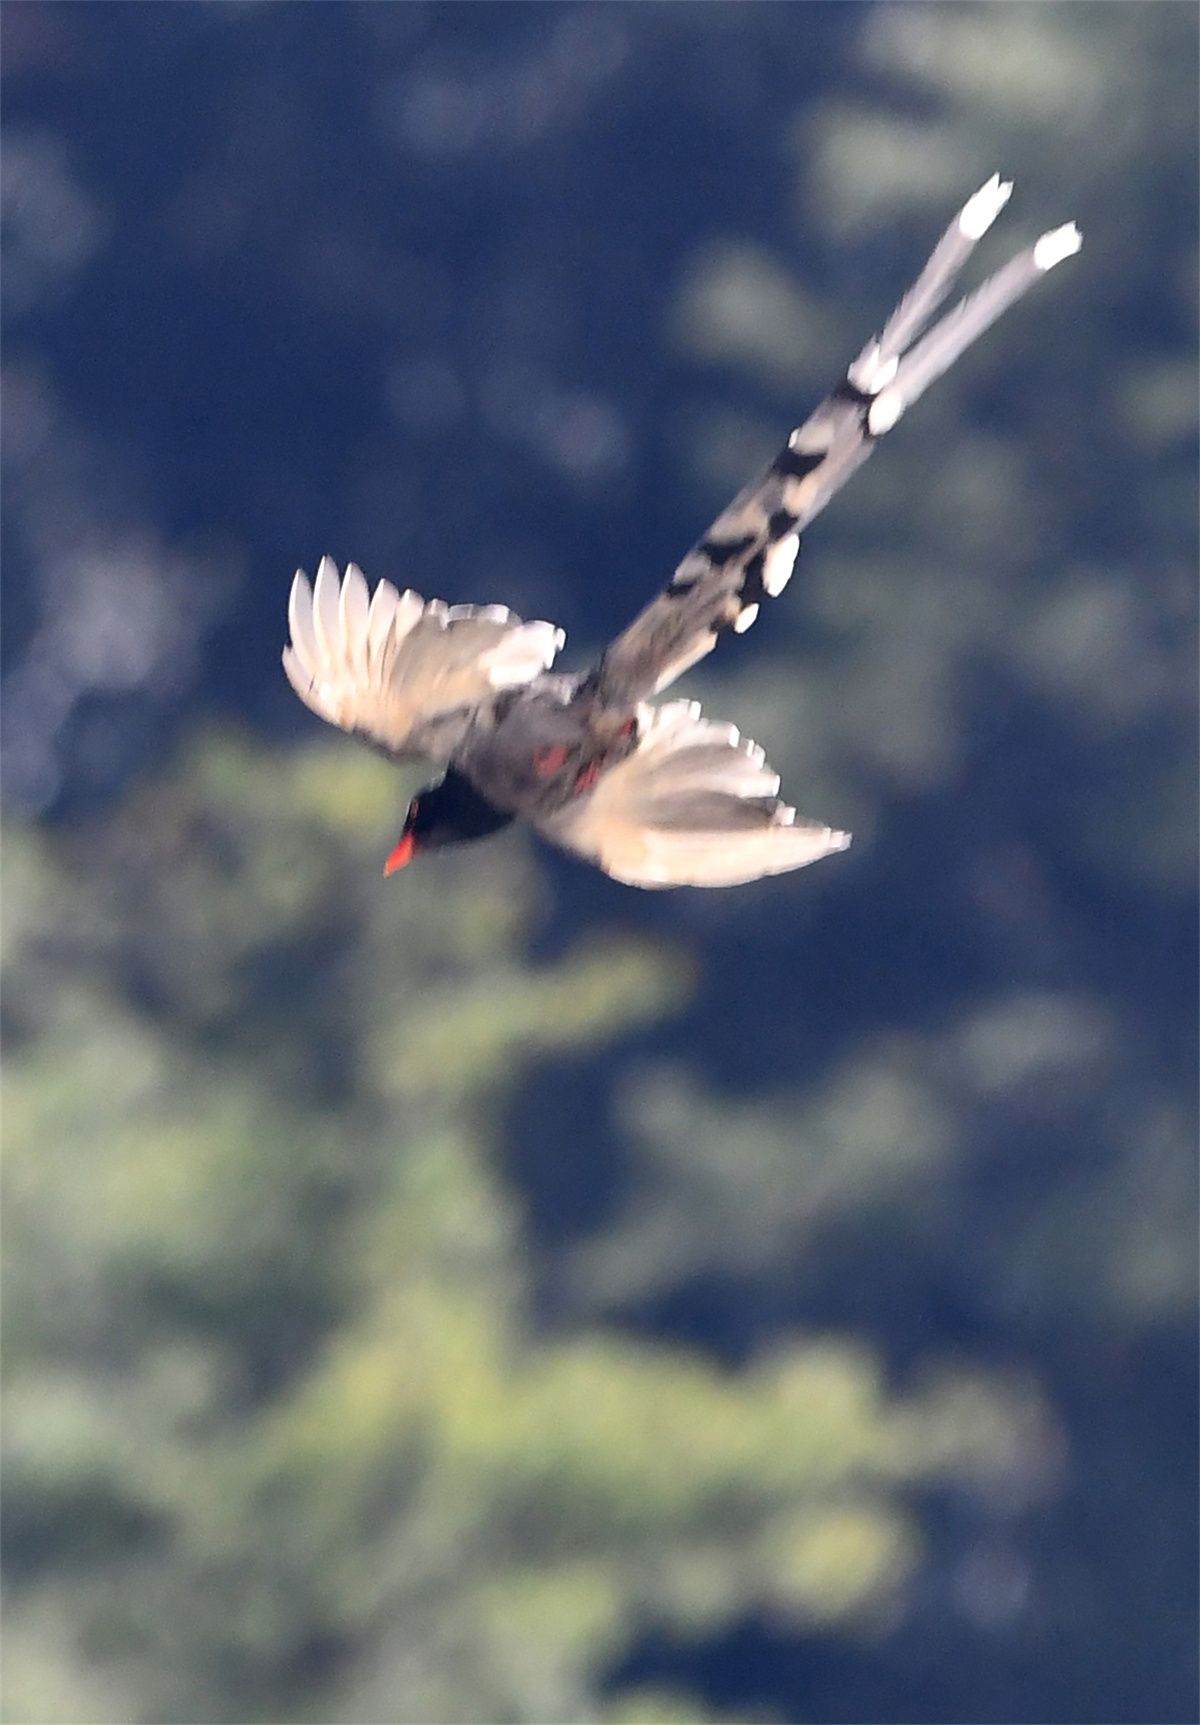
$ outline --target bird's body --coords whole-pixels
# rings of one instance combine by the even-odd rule
[[[556,844],[586,857],[617,879],[641,886],[729,885],[802,866],[849,844],[849,835],[802,819],[778,799],[779,782],[758,749],[730,726],[704,720],[695,703],[651,701],[727,632],[743,632],[791,577],[803,530],[927,386],[1043,273],[1080,246],[1073,224],[1044,235],[922,335],[970,252],[1004,205],[1011,189],[996,176],[967,202],[879,337],[867,345],[838,386],[685,557],[668,585],[608,647],[596,667],[573,675],[549,669],[565,637],[548,622],[524,623],[501,607],[449,607],[381,582],[371,598],[363,574],[351,563],[340,581],[332,559],[322,559],[313,590],[300,572],[292,588],[284,666],[296,692],[317,714],[402,758],[423,756],[446,766],[443,779],[413,800],[388,871],[423,850],[488,834],[520,816]]]
[[[455,763],[461,772],[489,793],[499,807],[533,821],[553,815],[577,794],[577,786],[603,770],[632,746],[623,711],[599,705],[584,676],[546,674],[528,689],[501,699],[483,710],[467,735]]]

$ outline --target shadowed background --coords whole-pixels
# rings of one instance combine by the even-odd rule
[[[1179,4],[41,5],[4,8],[4,351],[5,1715],[17,1725],[242,1721],[1185,1721],[1196,1707],[1195,753],[1197,16]],[[1086,245],[942,381],[810,532],[789,593],[686,686],[765,745],[800,811],[856,832],[847,856],[731,893],[637,894],[512,832],[383,882],[379,872],[417,782],[316,724],[279,670],[290,572],[325,553],[449,601],[496,601],[564,625],[577,664],[623,622],[880,324],[962,199],[997,168],[1017,185],[978,274],[1037,232],[1076,217]]]

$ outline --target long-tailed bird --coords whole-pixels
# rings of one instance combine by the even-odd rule
[[[796,815],[778,796],[779,782],[756,745],[685,700],[653,705],[651,699],[712,649],[723,632],[749,629],[764,600],[781,594],[792,572],[803,531],[911,405],[1035,280],[1080,248],[1081,236],[1073,222],[1046,233],[926,330],[974,247],[1002,210],[1013,188],[996,175],[968,200],[887,323],[764,472],[740,493],[681,562],[668,586],[611,642],[593,668],[573,675],[549,670],[565,634],[545,621],[524,622],[502,606],[449,606],[380,581],[373,595],[353,562],[340,580],[333,559],[322,558],[312,590],[302,570],[292,583],[284,667],[295,691],[316,714],[401,759],[424,757],[444,767],[443,776],[413,799],[384,871],[389,874],[423,851],[486,836],[521,816],[550,841],[584,857],[618,880],[641,887],[727,886],[801,867],[849,845],[850,835]]]

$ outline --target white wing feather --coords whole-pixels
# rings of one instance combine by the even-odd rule
[[[337,565],[323,557],[311,589],[304,571],[297,571],[289,599],[290,641],[283,654],[283,665],[292,687],[309,708],[331,724],[357,732],[396,753],[424,753],[434,723],[458,712],[467,713],[502,689],[527,684],[548,668],[564,642],[563,632],[545,621],[525,623],[501,606],[449,606],[381,581],[370,598],[362,570],[350,563],[339,584]]]
[[[733,885],[802,867],[849,845],[851,836],[818,823],[798,820],[794,809],[778,801],[779,778],[765,763],[763,751],[728,725],[704,720],[695,702],[671,702],[659,708],[644,706],[638,709],[640,740],[636,751],[601,775],[595,788],[537,825],[546,837],[566,849],[582,854],[620,882],[650,888],[686,885],[713,887]]]

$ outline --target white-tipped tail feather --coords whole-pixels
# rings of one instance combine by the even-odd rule
[[[966,202],[957,219],[959,228],[964,237],[974,242],[983,237],[1007,203],[1013,189],[1013,181],[1002,181],[997,172]]]
[[[871,403],[867,415],[867,428],[871,436],[880,437],[893,428],[905,411],[907,405],[901,392],[895,388],[889,388],[876,397]]]
[[[1041,272],[1046,272],[1068,257],[1076,254],[1082,247],[1082,234],[1073,221],[1042,235],[1035,244],[1033,250],[1033,262]]]
[[[678,566],[671,583],[610,646],[600,666],[599,687],[605,701],[631,704],[657,693],[711,650],[724,632],[744,633],[758,615],[762,600],[783,591],[796,558],[802,532],[866,460],[874,447],[944,371],[1050,268],[1080,248],[1080,235],[1072,223],[1043,235],[931,325],[979,240],[986,234],[1009,200],[1013,184],[994,173],[966,202],[944,232],[923,270],[883,327],[849,366],[845,380],[790,437],[769,468],[739,494]]]

